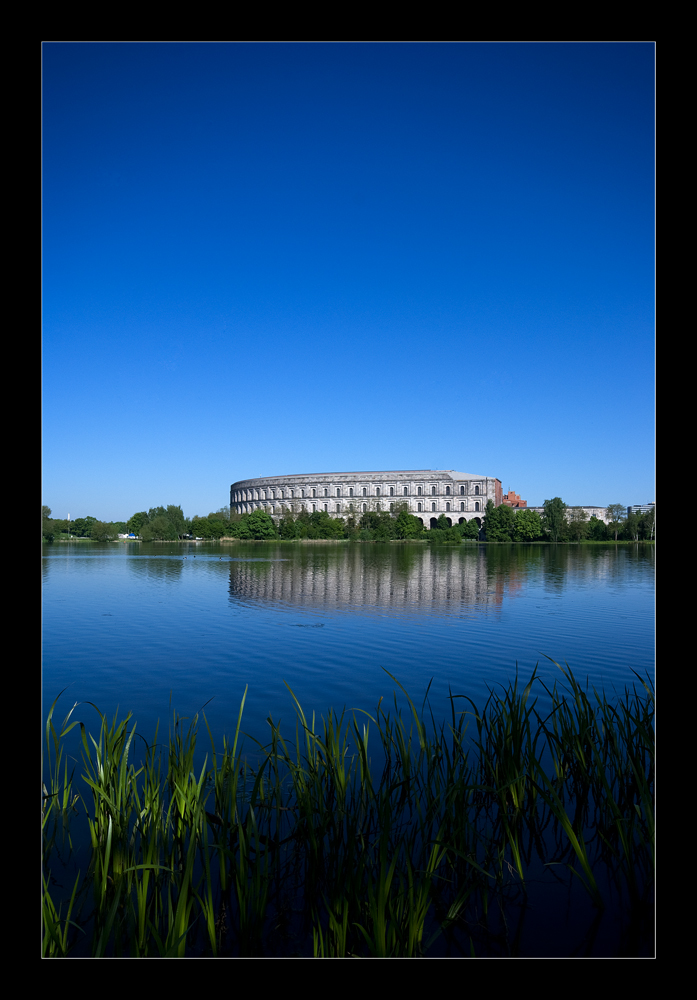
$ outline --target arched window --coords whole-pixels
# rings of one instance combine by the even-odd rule
[[[328,488],[324,488],[324,496],[328,496],[329,495]],[[326,507],[325,508],[326,510]]]
[[[349,496],[352,497],[353,497],[353,489],[351,486],[349,489]]]
[[[417,489],[417,495],[422,495],[422,488],[420,485]]]
[[[475,502],[474,508],[477,513],[480,509],[480,507],[479,502]]]
[[[432,495],[436,495],[436,487],[434,486],[433,485],[431,491]]]
[[[436,509],[436,502],[432,503],[432,511],[435,511]]]
[[[376,508],[379,512],[381,509],[381,504],[382,503],[378,502],[376,504]]]
[[[479,495],[479,485],[475,486],[475,495]]]
[[[337,487],[336,490],[336,495],[337,497],[341,496],[341,491],[340,487]]]
[[[460,495],[465,495],[465,488],[466,487],[462,486],[460,488]]]
[[[446,507],[446,511],[450,511],[450,503],[448,502],[446,502],[445,509]]]
[[[394,503],[390,503],[390,511],[394,511]]]
[[[461,502],[460,505],[460,511],[464,511],[465,510],[465,506],[464,502]]]
[[[326,504],[323,505],[325,513],[326,512],[328,512],[328,504],[324,503]]]
[[[376,496],[380,496],[380,487],[376,487]]]
[[[419,503],[417,503],[417,511],[420,512],[422,511],[422,505],[419,501]]]
[[[450,495],[450,486],[446,486],[446,495]]]
[[[316,489],[314,488],[312,488],[312,496],[315,497],[316,495]]]
[[[362,495],[365,496],[367,495],[367,489],[364,487],[362,490]],[[364,504],[364,506],[364,511],[366,508]]]
[[[337,503],[336,506],[336,511],[339,512],[340,512],[341,508],[341,504],[339,503]]]
[[[403,492],[404,496],[407,496],[408,494],[408,487],[405,486]]]
[[[362,506],[363,511],[366,512],[367,510],[367,504],[364,503]]]
[[[316,510],[316,504],[314,503],[312,503],[312,511],[315,512]]]
[[[390,487],[390,496],[394,496],[394,488],[392,487]]]

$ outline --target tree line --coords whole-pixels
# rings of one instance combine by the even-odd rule
[[[211,540],[234,538],[242,540],[344,539],[364,541],[381,541],[419,539],[438,544],[459,544],[463,541],[524,542],[642,541],[655,539],[655,512],[627,515],[625,505],[615,504],[608,506],[608,524],[578,507],[568,507],[560,497],[544,501],[542,515],[531,509],[515,509],[503,504],[497,507],[489,500],[482,518],[451,525],[442,513],[434,527],[427,529],[419,518],[409,512],[406,504],[395,504],[390,511],[366,511],[360,517],[334,518],[326,511],[294,513],[286,508],[277,522],[261,508],[240,515],[226,506],[204,516],[185,517],[181,507],[173,504],[134,513],[127,522],[103,522],[90,516],[69,521],[52,519],[50,507],[42,507],[42,534],[47,541],[69,535],[103,541],[113,539],[120,533],[132,533],[144,541],[196,538]]]

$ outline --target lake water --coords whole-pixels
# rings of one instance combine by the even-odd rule
[[[43,665],[44,712],[61,689],[68,688],[60,701],[65,711],[75,702],[93,702],[105,713],[132,711],[143,736],[151,735],[159,718],[165,724],[171,703],[183,715],[193,714],[207,702],[206,715],[215,735],[233,730],[242,694],[248,685],[243,729],[265,741],[269,715],[287,732],[296,719],[288,683],[307,713],[346,706],[373,712],[381,695],[391,700],[395,685],[385,670],[394,675],[419,705],[431,680],[429,702],[445,718],[448,690],[483,704],[489,688],[519,676],[526,681],[538,663],[538,675],[548,684],[564,679],[547,657],[570,665],[578,678],[610,693],[636,681],[633,672],[654,678],[654,547],[646,546],[463,545],[456,548],[419,545],[338,544],[56,543],[44,546]],[[97,718],[84,708],[79,715],[87,722]]]

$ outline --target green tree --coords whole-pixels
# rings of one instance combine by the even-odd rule
[[[166,516],[178,537],[182,536],[186,533],[187,529],[186,519],[183,513],[182,506],[168,505],[166,509]],[[229,512],[226,520],[229,520]]]
[[[579,541],[587,536],[588,528],[588,513],[581,507],[570,508],[569,519],[569,531],[571,536],[574,540]]]
[[[90,532],[90,536],[93,540],[106,541],[110,540],[116,537],[118,533],[111,524],[96,520],[92,525]]]
[[[614,540],[617,541],[619,531],[621,530],[626,518],[626,506],[622,504],[612,504],[607,507],[607,514],[609,522],[609,530],[614,533]]]
[[[141,511],[131,516],[126,525],[127,531],[136,535],[140,535],[142,527],[147,524],[149,520],[147,512]]]
[[[235,536],[244,539],[255,539],[260,540],[277,538],[276,528],[272,518],[264,511],[259,508],[250,512],[243,514],[239,521],[235,526]]]
[[[152,535],[153,539],[160,540],[175,540],[177,537],[177,533],[174,527],[166,515],[159,515],[149,520],[148,526]]]
[[[388,541],[396,536],[396,519],[391,516],[389,512],[385,511],[366,511],[362,516],[360,522],[361,532],[361,536],[367,540],[384,541]]]
[[[513,534],[514,540],[519,542],[528,541],[532,541],[541,537],[543,533],[542,528],[542,523],[539,514],[535,511],[524,508],[517,510],[515,516]]]
[[[480,533],[480,526],[474,517],[469,520],[465,520],[458,527],[462,538],[470,540],[478,540]]]
[[[487,541],[511,541],[513,537],[515,513],[512,507],[502,504],[496,508],[490,499],[487,503],[483,527]]]
[[[55,533],[55,526],[51,519],[51,514],[52,512],[50,508],[46,506],[42,506],[42,537],[48,541],[53,541]]]
[[[605,523],[594,515],[593,514],[588,523],[588,537],[594,541],[605,541],[607,538],[607,527]]]
[[[89,537],[92,526],[97,520],[94,516],[88,516],[84,518],[78,518],[71,522],[71,533],[78,537]]]
[[[403,539],[420,537],[424,530],[422,522],[416,517],[410,513],[405,509],[401,509],[395,520],[395,529],[397,537]]]
[[[553,542],[557,542],[561,540],[564,534],[566,527],[566,506],[561,498],[557,497],[544,501],[543,528]]]
[[[640,524],[641,538],[646,539],[653,540],[655,536],[655,507],[640,517]]]

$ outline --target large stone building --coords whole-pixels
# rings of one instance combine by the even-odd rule
[[[428,528],[442,513],[452,524],[473,518],[480,520],[489,498],[498,506],[502,503],[502,488],[500,479],[449,470],[416,470],[418,471],[348,472],[295,475],[249,479],[232,483],[230,490],[230,509],[242,513],[261,508],[274,518],[279,518],[286,509],[293,512],[323,510],[335,517],[361,516],[364,511],[394,509],[396,504],[406,504],[408,511],[421,519]]]

